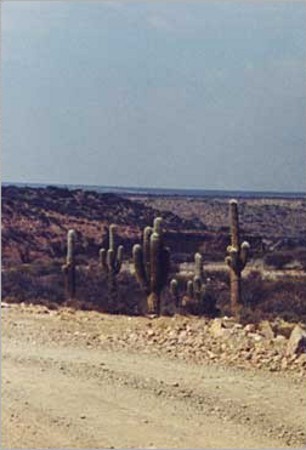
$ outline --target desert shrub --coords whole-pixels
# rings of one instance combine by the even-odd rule
[[[267,265],[279,270],[284,268],[287,264],[293,261],[293,256],[292,252],[284,251],[276,251],[278,252],[269,253],[265,255],[264,259],[264,263]]]
[[[263,280],[260,272],[254,270],[244,279],[242,279],[242,293],[243,303],[245,307],[249,308],[253,308],[257,305],[264,301],[269,291],[268,291],[267,287],[267,283]]]
[[[294,279],[286,279],[275,281],[267,280],[263,280],[259,272],[251,272],[249,276],[243,281],[243,291],[244,307],[242,313],[242,321],[248,320],[254,322],[264,319],[272,319],[279,317],[287,321],[301,321],[306,323],[306,286],[304,280]]]
[[[2,300],[19,303],[23,302],[28,303],[48,305],[53,308],[57,305],[64,305],[84,310],[95,310],[112,313],[128,314],[132,315],[137,314],[141,314],[145,296],[135,279],[129,272],[123,272],[118,275],[118,302],[114,305],[109,301],[108,282],[107,277],[98,265],[84,266],[78,266],[76,273],[76,298],[72,300],[65,299],[64,284],[64,277],[61,268],[62,265],[60,261],[54,261],[49,264],[45,262],[40,264],[24,265],[16,268],[3,271],[2,276]]]
[[[144,310],[145,298],[146,296],[133,275],[132,275],[127,271],[122,271],[118,276],[118,302],[115,312],[119,314],[138,315],[142,314]]]
[[[245,325],[250,323],[257,324],[266,317],[265,317],[260,309],[255,309],[244,305],[241,310],[239,320],[242,325]]]
[[[247,277],[242,279],[242,293],[243,305],[240,316],[241,323],[257,323],[261,320],[268,319],[269,321],[278,317],[288,321],[295,322],[301,321],[306,323],[306,285],[304,280],[289,278],[275,281],[273,280],[262,279],[261,273],[257,271],[252,271]],[[217,305],[221,311],[221,315],[231,316],[230,300],[229,279],[224,272],[220,277],[217,272],[212,275],[214,290],[214,295],[218,298]]]
[[[306,250],[304,249],[299,248],[295,253],[295,259],[300,263],[303,270],[306,271]]]
[[[203,295],[201,301],[196,301],[194,298],[187,302],[183,310],[186,313],[198,316],[214,317],[218,317],[221,311],[217,306],[217,299],[213,291],[209,292],[209,291]]]
[[[106,275],[102,271],[98,265],[93,266],[77,266],[76,273],[76,300],[81,303],[93,306],[94,305],[100,310],[107,311],[107,282]],[[83,305],[82,310],[86,307]]]
[[[17,269],[5,271],[2,274],[2,299],[10,298],[14,298],[17,303],[24,302],[37,302],[37,300],[42,299],[60,304],[64,301],[63,290],[63,283],[62,276],[57,274],[39,275],[34,275],[28,270],[23,269],[19,270]]]
[[[268,287],[269,293],[259,306],[261,310],[268,318],[280,317],[288,321],[301,321],[306,324],[306,288],[305,281],[296,279],[288,280],[270,282],[272,283]]]

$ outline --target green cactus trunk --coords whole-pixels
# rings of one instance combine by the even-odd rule
[[[108,288],[107,309],[111,312],[117,312],[118,309],[119,299],[117,276],[121,270],[123,258],[123,246],[121,245],[116,248],[115,239],[115,231],[116,227],[112,224],[109,228],[109,248],[107,249],[103,248],[99,250],[100,263],[103,271],[107,274]]]
[[[117,312],[118,302],[118,290],[117,279],[115,275],[111,272],[109,272],[107,276],[108,286],[108,309],[113,312]]]
[[[226,262],[229,268],[230,274],[230,287],[231,307],[231,311],[234,316],[239,317],[243,302],[242,299],[241,278],[241,274],[248,260],[249,251],[250,245],[246,242],[240,243],[240,231],[239,226],[238,205],[236,200],[231,200],[229,204],[229,214],[230,226],[231,244],[227,249],[228,255],[226,258]]]
[[[231,311],[233,315],[234,316],[238,317],[242,306],[241,299],[242,298],[241,293],[242,295],[241,288],[241,273],[237,273],[233,270],[231,270],[230,273],[230,284],[231,306]]]
[[[75,299],[76,295],[76,278],[75,255],[75,240],[76,236],[74,230],[69,230],[67,236],[67,251],[66,264],[62,266],[62,270],[64,274],[65,295],[67,299]]]
[[[179,295],[178,282],[176,279],[172,279],[170,283],[170,292],[174,301],[175,306],[176,310],[180,309],[181,305],[180,297]]]

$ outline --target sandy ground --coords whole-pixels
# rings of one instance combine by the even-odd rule
[[[39,307],[13,306],[2,310],[2,448],[229,448],[305,448],[306,424],[306,397],[305,380],[292,378],[269,372],[245,370],[225,366],[200,364],[171,359],[164,355],[137,352],[131,347],[122,348],[116,346],[116,336],[121,334],[129,322],[137,321],[139,327],[142,319],[110,316],[87,312],[69,313],[65,311],[48,312]],[[105,344],[100,340],[98,345],[97,330],[112,337]]]

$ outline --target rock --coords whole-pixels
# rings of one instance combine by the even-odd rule
[[[214,319],[209,329],[210,333],[215,337],[217,338],[222,337],[227,337],[231,334],[230,329],[224,327],[221,319]]]
[[[280,334],[281,335],[277,335],[274,339],[275,342],[279,342],[282,343],[287,341],[286,337],[285,336]]]
[[[272,327],[276,335],[280,335],[285,337],[285,338],[289,339],[290,336],[293,329],[295,325],[291,323],[285,321],[285,320],[277,318],[275,321],[272,325]]]
[[[302,353],[304,354],[300,354],[300,355],[296,361],[300,366],[306,367],[306,353]]]
[[[2,301],[1,302],[1,308],[9,308],[13,306],[9,303]]]
[[[286,356],[298,355],[302,353],[306,353],[306,332],[300,325],[296,325],[294,329],[292,330],[286,349]]]
[[[266,320],[264,320],[259,323],[258,330],[262,336],[263,336],[267,339],[273,339],[274,337],[274,333],[271,326],[270,322]]]
[[[247,335],[255,341],[255,342],[259,342],[262,341],[262,336],[256,333],[250,333]]]
[[[249,332],[254,333],[256,330],[256,328],[254,324],[247,324],[244,328],[244,329],[248,334]]]
[[[242,326],[236,322],[234,318],[225,316],[221,319],[214,319],[214,321],[220,321],[222,324],[224,328],[231,328],[236,326],[237,325],[241,327],[242,329]]]

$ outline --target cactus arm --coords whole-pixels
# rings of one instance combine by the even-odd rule
[[[162,235],[162,218],[160,217],[158,217],[154,219],[153,231],[158,234],[161,235]]]
[[[123,258],[123,253],[124,249],[122,245],[120,245],[117,250],[117,254],[115,260],[114,267],[114,271],[116,275],[120,272],[122,266]]]
[[[115,254],[113,249],[111,248],[110,247],[107,251],[107,255],[106,262],[107,260],[108,271],[109,273],[113,271],[115,262]]]
[[[135,269],[135,271],[136,277],[139,283],[147,289],[148,289],[148,281],[143,261],[143,250],[140,244],[136,244],[133,248],[133,258]]]
[[[108,272],[107,257],[107,253],[106,249],[102,248],[99,251],[99,256],[100,264],[102,268],[103,271]]]
[[[239,228],[238,213],[238,204],[236,200],[232,199],[229,204],[230,206],[229,210],[231,234],[231,245],[236,248],[239,249],[240,243]]]
[[[241,264],[241,270],[245,267],[248,259],[249,255],[250,246],[248,242],[244,241],[241,246],[240,256]]]
[[[71,228],[68,232],[67,237],[67,257],[66,261],[68,265],[69,264],[74,263],[74,248],[76,236],[75,231],[72,229]]]
[[[163,286],[168,283],[168,278],[170,271],[171,262],[170,261],[170,250],[168,247],[164,247],[162,248],[161,257],[161,262],[162,270],[161,279],[161,283]]]
[[[238,251],[235,247],[231,246],[229,246],[228,249],[229,256],[228,257],[229,265],[234,271],[238,271],[239,269],[239,255]]]
[[[172,279],[170,282],[170,291],[172,296],[175,300],[175,304],[176,308],[179,308],[180,306],[180,300],[179,296],[178,283],[176,279]]]
[[[144,230],[143,237],[143,263],[146,276],[146,279],[149,280],[150,278],[150,239],[153,232],[153,231],[152,227],[147,226]]]
[[[112,224],[111,224],[109,228],[109,249],[114,250],[115,248],[115,236],[114,236],[116,228],[116,225]]]
[[[201,292],[202,288],[202,280],[199,276],[195,276],[193,279],[193,288],[194,292],[198,292],[197,293]]]
[[[170,291],[173,296],[176,297],[178,293],[178,283],[176,279],[172,279],[170,282]]]
[[[189,298],[193,298],[194,294],[193,284],[193,280],[188,280],[187,285],[187,294]]]
[[[195,275],[201,278],[202,279],[204,275],[203,270],[203,261],[202,256],[200,253],[196,253],[194,256],[195,266]]]
[[[75,256],[75,246],[76,234],[74,230],[70,229],[67,234],[67,249],[66,264],[62,266],[62,270],[64,274],[65,291],[67,298],[71,299],[75,298],[76,292],[76,279]]]
[[[160,238],[158,233],[153,232],[150,239],[150,265],[151,271],[150,284],[152,292],[159,293],[161,285],[161,274],[162,276],[160,260],[161,254]]]

